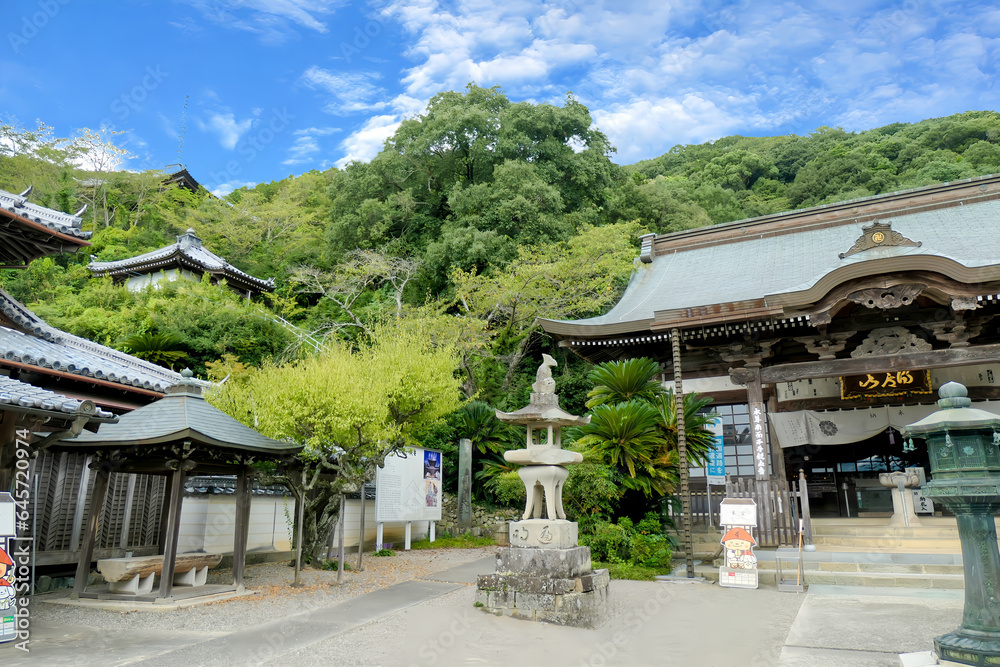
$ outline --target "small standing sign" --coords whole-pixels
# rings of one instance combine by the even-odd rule
[[[719,584],[724,587],[757,589],[758,585],[757,559],[753,551],[756,542],[753,536],[753,531],[757,523],[756,503],[753,499],[739,498],[724,498],[720,505],[720,523],[724,531],[721,541],[724,547],[724,561],[720,569]]]

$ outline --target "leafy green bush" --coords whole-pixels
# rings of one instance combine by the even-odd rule
[[[334,559],[325,559],[320,562],[321,569],[328,571],[334,571],[338,569],[338,560]],[[348,562],[344,562],[344,570],[349,571],[353,569]]]
[[[392,549],[384,548],[376,551],[371,555],[378,557],[388,557],[395,556],[395,552]]]
[[[596,522],[592,533],[581,536],[581,543],[590,547],[592,560],[619,565],[636,565],[651,568],[670,568],[673,550],[670,542],[664,533],[658,513],[650,512],[636,525],[628,518],[620,518],[617,524],[602,521]]]

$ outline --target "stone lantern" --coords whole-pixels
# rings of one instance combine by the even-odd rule
[[[965,603],[962,623],[956,631],[934,638],[935,651],[942,658],[959,664],[976,665],[1000,664],[1000,558],[994,514],[1000,506],[1000,416],[971,407],[965,386],[950,381],[939,389],[939,411],[901,430],[911,449],[913,436],[926,440],[933,479],[924,488],[924,496],[940,501],[956,515],[961,543],[965,578]]]
[[[538,370],[528,406],[511,413],[497,411],[496,417],[506,423],[522,425],[527,428],[525,449],[507,451],[504,455],[506,461],[523,466],[517,470],[526,490],[526,505],[521,521],[511,522],[509,529],[510,547],[498,548],[496,574],[479,575],[476,600],[484,610],[499,615],[583,627],[596,627],[606,619],[609,577],[607,569],[592,570],[590,547],[579,546],[577,523],[567,520],[562,505],[563,484],[569,475],[565,466],[582,462],[582,454],[561,449],[561,427],[588,423],[590,418],[571,415],[559,407],[550,370],[557,363],[548,355],[543,355],[543,362]]]

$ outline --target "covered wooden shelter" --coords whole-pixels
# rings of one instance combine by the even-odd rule
[[[147,597],[131,595],[128,599],[150,601],[165,600],[173,597],[173,582],[184,481],[188,473],[207,474],[233,474],[237,476],[233,574],[232,586],[201,587],[197,595],[242,592],[250,509],[253,463],[261,461],[287,461],[301,450],[301,446],[268,438],[232,418],[208,403],[203,396],[201,383],[193,379],[190,371],[183,371],[182,380],[170,388],[162,399],[123,415],[116,424],[109,424],[97,434],[85,434],[71,440],[59,441],[52,447],[92,454],[91,468],[96,472],[93,499],[76,573],[74,595],[78,597],[113,597],[106,593],[87,593],[86,586],[111,472],[141,473],[168,476],[163,513],[167,520],[161,524],[159,551],[164,557],[158,591]]]

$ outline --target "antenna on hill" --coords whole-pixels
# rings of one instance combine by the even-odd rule
[[[182,156],[184,144],[184,139],[186,132],[186,126],[188,110],[189,95],[185,95],[185,99],[180,127],[178,135],[178,142],[177,155],[178,163],[182,165],[183,169],[183,161]]]

